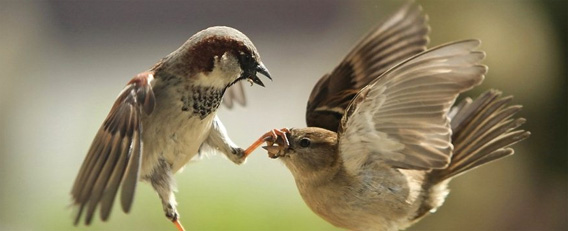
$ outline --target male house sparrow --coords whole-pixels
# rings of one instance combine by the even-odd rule
[[[232,85],[242,80],[246,80],[264,86],[261,80],[256,76],[257,72],[271,78],[252,42],[241,32],[233,28],[217,26],[205,29],[192,36],[179,48],[161,60],[148,71],[140,73],[131,80],[120,94],[96,136],[81,167],[71,192],[74,205],[79,208],[75,223],[76,225],[85,211],[85,223],[90,225],[96,208],[100,205],[100,216],[103,221],[108,219],[119,185],[121,189],[120,201],[123,211],[129,213],[133,201],[136,184],[140,180],[149,182],[160,197],[166,217],[176,223],[179,229],[183,229],[179,223],[175,197],[173,193],[175,184],[173,175],[187,164],[192,158],[208,149],[213,149],[225,154],[233,163],[240,164],[245,160],[245,151],[234,144],[230,139],[216,112],[226,90]]]
[[[513,150],[507,147],[529,136],[529,132],[515,129],[525,121],[521,118],[513,120],[513,115],[520,110],[520,106],[507,106],[512,97],[499,98],[500,92],[488,91],[474,101],[468,98],[450,110],[458,95],[481,83],[488,68],[480,64],[485,54],[474,49],[480,44],[478,40],[468,40],[446,44],[420,53],[426,43],[427,26],[419,8],[412,4],[408,4],[366,36],[331,74],[324,76],[315,86],[308,102],[306,117],[308,128],[295,128],[269,131],[253,144],[254,148],[265,140],[269,145],[264,147],[272,158],[279,158],[292,173],[299,191],[306,204],[318,215],[335,226],[352,230],[397,230],[406,228],[437,208],[441,206],[448,193],[447,186],[450,179],[466,171],[488,162],[513,154]]]

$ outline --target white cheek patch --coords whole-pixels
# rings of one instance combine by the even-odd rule
[[[214,66],[212,71],[208,73],[198,73],[196,77],[195,85],[206,87],[225,88],[229,84],[236,80],[240,76],[242,72],[240,65],[236,57],[235,57],[229,53],[224,53],[221,57],[217,56],[214,59]]]
[[[228,73],[231,72],[237,72],[239,75],[242,71],[240,65],[236,57],[233,56],[226,52],[222,55],[220,59],[216,59],[216,66],[220,67],[220,70]]]

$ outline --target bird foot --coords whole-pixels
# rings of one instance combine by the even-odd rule
[[[176,227],[178,230],[179,231],[185,231],[185,230],[182,225],[179,219],[179,214],[175,211],[171,212],[166,212],[166,217],[173,222]]]
[[[174,223],[174,224],[178,230],[179,231],[185,231],[185,230],[180,221],[178,220],[176,220],[172,222]]]
[[[174,206],[173,205],[168,203],[166,206],[164,206],[165,215],[168,220],[172,221],[178,230],[179,231],[185,231],[185,230],[181,224],[181,223],[179,220],[179,215]]]
[[[166,215],[167,218],[173,222],[177,221],[179,217],[178,213],[174,211],[172,212],[167,211],[165,215]]]
[[[290,143],[286,134],[288,134],[291,132],[287,129],[283,129],[279,130],[274,129],[271,131],[273,135],[270,137],[266,138],[266,141],[267,145],[262,147],[269,152],[268,153],[268,154],[270,158],[276,159],[276,158],[285,156],[287,152],[285,151],[290,145]],[[274,146],[275,143],[278,146]]]
[[[241,164],[245,162],[246,158],[245,154],[245,150],[241,148],[237,147],[236,148],[232,148],[231,153],[226,155],[229,160],[236,164]]]
[[[287,147],[289,146],[289,142],[286,134],[290,133],[289,129],[285,128],[283,128],[279,130],[277,129],[273,129],[263,135],[244,151],[244,154],[245,158],[263,143],[266,142],[269,146],[273,146],[273,144],[277,141],[279,146],[288,148]]]

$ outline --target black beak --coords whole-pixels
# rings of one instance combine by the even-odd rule
[[[257,72],[262,74],[268,78],[268,79],[272,80],[272,79],[268,70],[264,65],[262,62],[257,65],[256,70]]]
[[[272,80],[272,79],[268,70],[264,65],[263,63],[259,63],[255,68],[255,73],[247,78],[251,80],[251,81],[263,87],[264,87],[264,85],[263,83],[256,74],[256,73],[260,73],[265,76],[269,79]]]

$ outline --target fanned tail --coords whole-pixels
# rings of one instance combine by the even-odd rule
[[[441,182],[456,176],[476,167],[484,164],[513,154],[514,150],[508,147],[525,139],[530,136],[530,132],[517,128],[527,121],[523,118],[513,118],[515,114],[522,109],[522,105],[507,105],[512,101],[512,96],[501,97],[501,92],[497,90],[490,90],[480,95],[474,102],[469,98],[464,100],[450,111],[449,116],[451,118],[452,136],[452,142],[454,149],[450,164],[446,169],[432,170],[431,178],[435,182]]]
[[[442,205],[448,193],[447,185],[450,179],[467,171],[484,164],[513,154],[514,150],[510,146],[527,138],[531,132],[518,129],[526,120],[522,118],[513,118],[515,114],[521,110],[522,106],[518,105],[508,105],[512,99],[512,96],[500,97],[502,92],[495,90],[490,90],[480,95],[476,100],[468,98],[461,102],[450,111],[448,115],[451,119],[452,137],[452,142],[454,149],[449,166],[444,169],[436,169],[431,171],[426,182],[428,192],[422,204],[411,221],[415,222]]]

